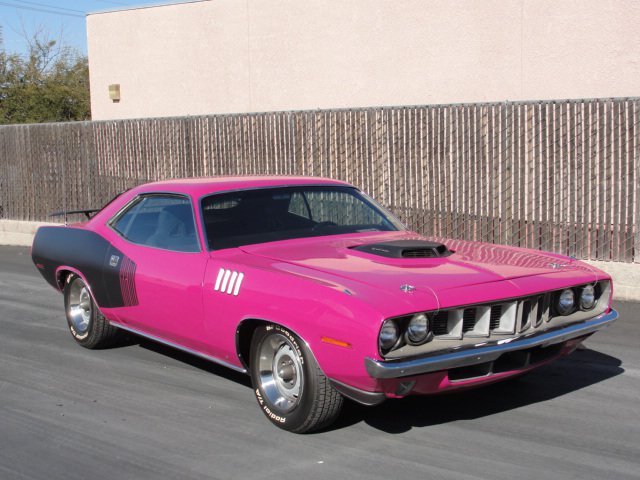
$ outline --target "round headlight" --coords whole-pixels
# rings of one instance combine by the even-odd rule
[[[381,350],[388,350],[394,346],[398,340],[399,336],[398,328],[393,320],[388,320],[384,322],[379,335],[379,344]]]
[[[413,316],[408,325],[407,330],[407,337],[410,342],[415,344],[419,344],[424,342],[427,338],[429,333],[429,324],[428,317],[424,313],[420,313]]]
[[[593,308],[595,304],[595,290],[593,285],[587,285],[582,288],[580,299],[580,308],[583,310],[589,310]]]
[[[568,315],[573,311],[575,306],[575,302],[574,293],[572,289],[564,289],[557,298],[556,306],[557,310],[560,315]]]

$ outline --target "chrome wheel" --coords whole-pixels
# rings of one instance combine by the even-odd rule
[[[324,375],[308,345],[295,333],[278,324],[263,324],[256,327],[252,335],[249,365],[256,399],[265,416],[275,425],[282,429],[298,433],[302,433],[320,429],[334,421],[339,413],[343,403],[343,398]]]
[[[83,281],[79,278],[75,278],[69,288],[69,292],[67,314],[69,320],[78,334],[82,334],[88,331],[92,315],[92,300],[88,289]]]
[[[290,340],[280,333],[270,335],[262,344],[259,353],[259,380],[261,389],[271,404],[284,413],[291,411],[299,404],[304,384],[304,372],[300,356],[296,348]]]
[[[118,336],[118,329],[110,324],[101,313],[91,294],[89,287],[82,278],[70,272],[63,272],[67,280],[64,290],[64,300],[66,317],[69,330],[75,341],[85,348],[94,349],[109,346]]]

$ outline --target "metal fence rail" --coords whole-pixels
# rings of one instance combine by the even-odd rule
[[[178,177],[249,174],[304,174],[343,179],[357,185],[390,208],[412,228],[426,234],[508,244],[563,253],[586,259],[640,262],[638,179],[640,175],[640,98],[376,108],[347,110],[287,112],[0,127],[0,217],[27,220],[47,220],[49,211],[100,206],[119,191],[147,181]]]

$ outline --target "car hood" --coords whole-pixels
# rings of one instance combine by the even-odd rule
[[[440,297],[442,292],[475,285],[483,285],[539,275],[593,276],[595,269],[581,262],[560,255],[492,244],[420,236],[411,232],[379,232],[372,234],[319,237],[240,247],[244,252],[328,274],[389,292],[399,292],[400,287],[407,285],[418,291],[429,291]],[[454,254],[437,258],[389,258],[353,249],[359,246],[398,241],[399,240],[424,240],[445,244]],[[496,285],[495,299],[529,292],[504,292]]]

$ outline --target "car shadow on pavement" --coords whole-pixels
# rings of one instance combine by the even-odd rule
[[[245,386],[251,389],[251,381],[249,376],[240,372],[236,371],[190,353],[179,350],[173,347],[162,344],[128,332],[127,337],[119,344],[114,346],[119,347],[138,345],[139,347],[170,358],[193,367],[224,378]]]
[[[618,358],[587,348],[550,363],[522,376],[494,384],[462,391],[429,396],[421,395],[409,396],[403,399],[391,399],[376,407],[367,407],[346,400],[342,413],[336,422],[319,433],[346,428],[361,422],[385,432],[394,434],[403,433],[417,427],[425,427],[463,420],[476,419],[546,401],[584,388],[624,373],[622,363]],[[137,346],[245,386],[251,389],[251,381],[249,376],[196,356],[134,334],[130,334],[115,347]]]
[[[590,349],[585,349],[546,365],[525,375],[498,383],[465,391],[429,396],[414,395],[401,399],[389,400],[376,407],[366,407],[348,402],[338,421],[328,429],[332,430],[339,429],[361,422],[388,433],[402,433],[416,427],[425,427],[462,420],[474,419],[484,417],[559,397],[619,375],[624,372],[619,359]]]

